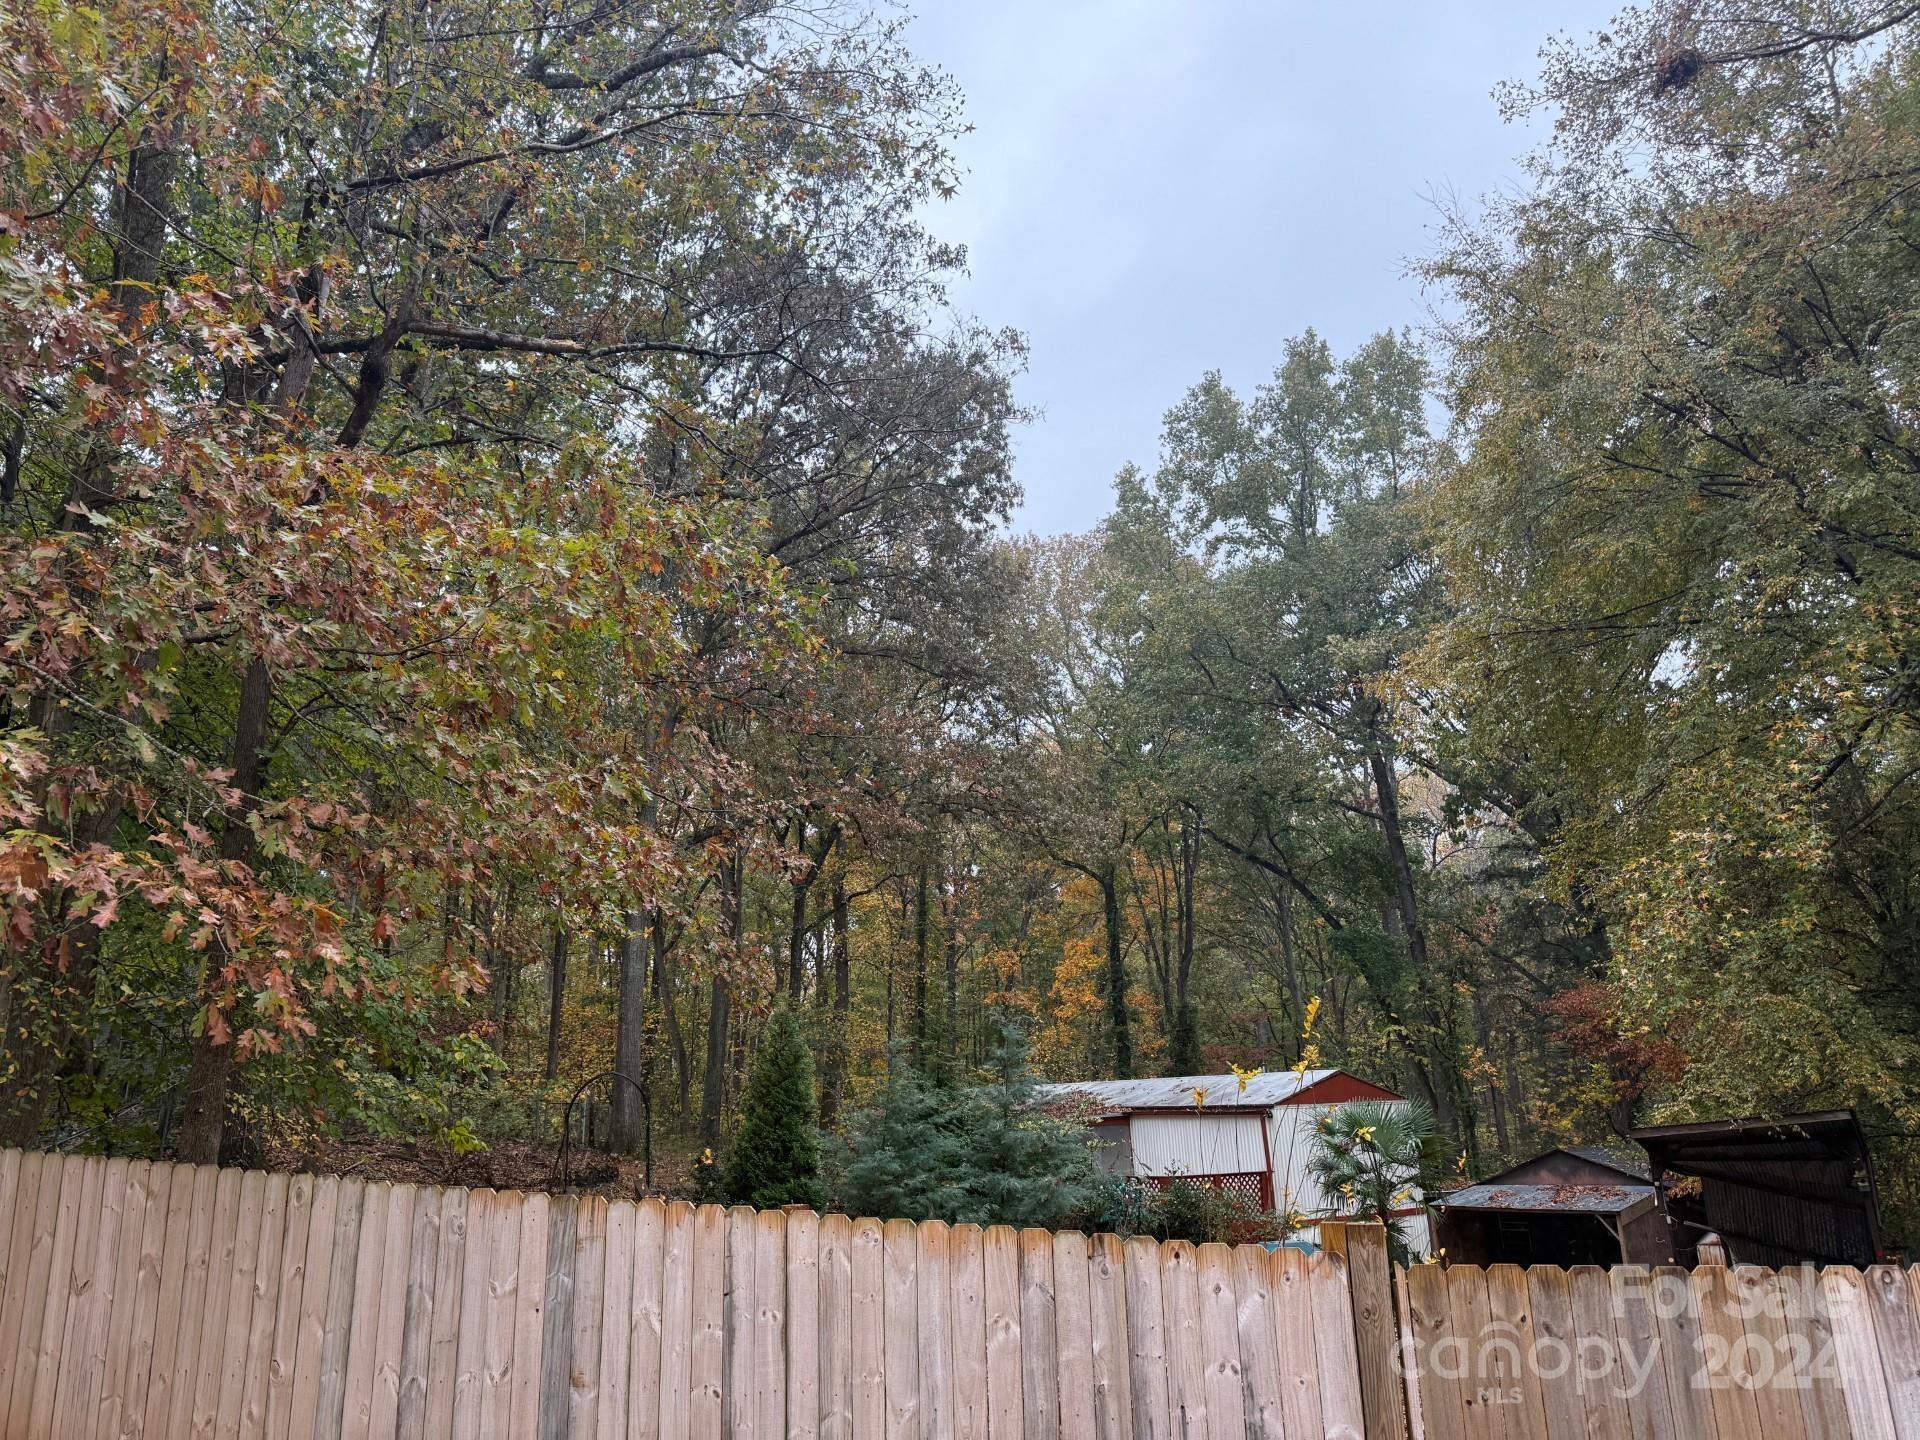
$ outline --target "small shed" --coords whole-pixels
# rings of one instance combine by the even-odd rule
[[[1639,1128],[1629,1134],[1646,1148],[1672,1230],[1672,1244],[1683,1264],[1694,1264],[1699,1240],[1708,1233],[1719,1235],[1733,1263],[1777,1267],[1804,1263],[1867,1266],[1889,1258],[1882,1243],[1873,1170],[1866,1139],[1852,1110],[1841,1110],[1772,1118],[1758,1117]]]
[[[1496,1263],[1570,1265],[1671,1264],[1674,1257],[1650,1172],[1631,1156],[1596,1146],[1556,1148],[1478,1183],[1453,1191],[1435,1201],[1435,1242],[1449,1261],[1485,1265]]]
[[[1235,1074],[1058,1083],[1039,1087],[1043,1099],[1051,1105],[1071,1104],[1088,1118],[1100,1146],[1101,1164],[1111,1172],[1163,1187],[1181,1178],[1232,1191],[1264,1209],[1290,1208],[1313,1218],[1334,1218],[1343,1212],[1334,1198],[1323,1194],[1308,1171],[1318,1122],[1331,1108],[1356,1099],[1406,1104],[1404,1097],[1347,1072],[1329,1068],[1255,1074],[1242,1081]],[[1415,1251],[1428,1249],[1426,1218],[1417,1193],[1398,1217]]]

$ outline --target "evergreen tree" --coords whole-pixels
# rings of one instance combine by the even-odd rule
[[[938,1218],[951,1222],[1056,1227],[1072,1223],[1096,1192],[1097,1171],[1087,1138],[1081,1127],[1050,1115],[1039,1107],[1023,1043],[1009,1034],[996,1057],[994,1078],[986,1083],[965,1084],[898,1065],[875,1106],[855,1117],[842,1186],[849,1207],[858,1213],[915,1219]]]
[[[794,1202],[818,1207],[823,1203],[813,1061],[796,1019],[784,1005],[775,1011],[754,1066],[743,1101],[741,1122],[729,1158],[726,1189],[731,1202],[769,1209]]]

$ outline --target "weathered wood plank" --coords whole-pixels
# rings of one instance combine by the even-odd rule
[[[520,1280],[516,1291],[511,1370],[509,1422],[513,1437],[530,1437],[537,1434],[546,1288],[542,1259],[546,1254],[551,1205],[550,1196],[536,1192],[522,1196],[519,1254]]]
[[[394,1185],[386,1182],[369,1183],[363,1195],[360,1233],[355,1264],[342,1305],[330,1307],[329,1329],[339,1320],[347,1327],[345,1366],[342,1378],[341,1440],[371,1440],[376,1360],[380,1345],[381,1280],[387,1261],[387,1234]]]
[[[883,1254],[885,1433],[887,1440],[920,1440],[919,1365],[917,1299],[917,1245],[913,1223],[903,1220],[890,1220],[883,1226]]]
[[[108,1386],[108,1353],[113,1347],[108,1321],[121,1271],[121,1253],[127,1232],[127,1207],[132,1198],[127,1181],[130,1166],[124,1155],[109,1159],[100,1190],[100,1225],[89,1256],[92,1267],[75,1332],[79,1354],[61,1358],[61,1367],[79,1361],[69,1413],[60,1433],[90,1436],[100,1421],[100,1404]],[[134,1219],[134,1250],[138,1250],[138,1219]]]
[[[1805,1432],[1799,1395],[1791,1374],[1785,1297],[1772,1270],[1746,1265],[1736,1267],[1731,1278],[1746,1336],[1736,1368],[1736,1379],[1751,1389],[1767,1440],[1804,1440]],[[1646,1433],[1640,1428],[1637,1397],[1629,1395],[1629,1409],[1634,1412],[1636,1438]],[[1670,1440],[1670,1415],[1668,1432],[1653,1436],[1653,1440]]]
[[[525,1197],[517,1191],[499,1191],[493,1196],[488,1219],[489,1236],[485,1327],[476,1436],[480,1440],[509,1435],[512,1422],[512,1389],[515,1372],[515,1333],[521,1285],[538,1288],[544,1278],[538,1273],[544,1263],[544,1225],[539,1256],[522,1255]],[[460,1436],[459,1418],[456,1414],[456,1437]],[[513,1432],[524,1438],[527,1432]]]
[[[46,1306],[35,1362],[35,1389],[29,1420],[33,1436],[56,1434],[56,1422],[69,1419],[62,1412],[60,1386],[63,1358],[79,1351],[70,1325],[84,1312],[84,1294],[91,1280],[105,1162],[102,1157],[68,1157],[65,1168],[77,1176],[77,1185],[71,1193],[64,1183]],[[78,1381],[79,1363],[66,1368],[70,1388]],[[83,1303],[75,1304],[77,1292]]]
[[[1205,1440],[1211,1433],[1206,1409],[1205,1356],[1202,1349],[1197,1264],[1194,1248],[1185,1241],[1166,1241],[1161,1247],[1162,1318],[1167,1358],[1169,1413],[1173,1435],[1184,1440]]]
[[[852,1338],[853,1323],[852,1268],[853,1227],[849,1216],[831,1213],[822,1219],[819,1236],[819,1431],[821,1440],[852,1440],[854,1380]]]
[[[424,1440],[451,1440],[455,1400],[459,1389],[461,1326],[466,1309],[464,1287],[467,1265],[469,1213],[473,1193],[463,1188],[447,1188],[439,1191],[435,1262],[432,1283],[432,1314],[427,1353],[427,1382],[422,1433]]]
[[[1062,1440],[1093,1440],[1093,1340],[1089,1268],[1090,1245],[1085,1234],[1068,1231],[1055,1234],[1053,1249],[1056,1366],[1059,1388],[1059,1423]]]
[[[989,1427],[984,1268],[984,1237],[979,1226],[965,1224],[954,1226],[948,1236],[953,1388],[953,1433],[957,1440],[988,1440]],[[1124,1389],[1124,1358],[1120,1383]]]
[[[605,1276],[603,1286],[604,1320],[600,1327],[598,1359],[598,1391],[592,1440],[625,1440],[629,1418],[629,1385],[635,1326],[639,1320],[639,1308],[635,1301],[635,1267],[634,1244],[638,1210],[630,1201],[609,1202],[605,1214]],[[657,1324],[659,1284],[656,1250],[651,1299],[653,1322]],[[657,1408],[649,1421],[657,1427]],[[658,1364],[657,1340],[654,1363]]]
[[[572,1440],[596,1440],[601,1389],[602,1330],[605,1318],[608,1206],[603,1197],[583,1197],[579,1203],[572,1265],[574,1270],[571,1332],[561,1336],[571,1355],[564,1409],[565,1433]],[[630,1328],[623,1324],[622,1345],[630,1343]]]
[[[1059,1434],[1059,1385],[1057,1329],[1051,1233],[1030,1227],[1020,1232],[1020,1311],[1023,1427],[1028,1440],[1051,1440]]]
[[[251,1307],[251,1317],[242,1367],[241,1401],[236,1434],[243,1440],[263,1440],[280,1290],[284,1276],[283,1258],[290,1205],[290,1177],[283,1173],[267,1176],[259,1227]]]
[[[179,1331],[168,1390],[169,1407],[161,1429],[170,1440],[185,1440],[190,1435],[196,1394],[201,1339],[206,1326],[220,1323],[216,1310],[209,1303],[209,1275],[218,1238],[216,1227],[221,1195],[237,1187],[237,1176],[227,1183],[215,1166],[200,1166],[196,1175],[188,1234],[185,1275],[179,1310]]]
[[[1654,1285],[1651,1271],[1645,1266],[1623,1265],[1609,1271],[1615,1334],[1619,1349],[1620,1364],[1627,1378],[1626,1399],[1632,1436],[1637,1440],[1676,1440],[1671,1402],[1669,1398],[1665,1370],[1659,1350],[1660,1338],[1654,1308]]]
[[[661,1397],[662,1371],[670,1366],[683,1395],[690,1383],[689,1354],[691,1320],[692,1208],[686,1205],[670,1226],[668,1209],[658,1200],[640,1201],[631,1211],[629,1239],[629,1319],[624,1336],[627,1352],[622,1370],[625,1399],[610,1416],[604,1407],[600,1429],[604,1440],[658,1440],[662,1434]],[[675,1333],[669,1338],[666,1328],[668,1293],[666,1266],[670,1230],[676,1250],[676,1268],[673,1283]],[[613,1270],[614,1216],[610,1215],[609,1275]],[[685,1399],[677,1407],[675,1423],[685,1429]]]
[[[488,1388],[489,1328],[493,1307],[493,1248],[497,1240],[495,1216],[498,1197],[490,1187],[469,1191],[466,1202],[464,1253],[461,1258],[459,1316],[453,1371],[453,1385],[449,1418],[449,1440],[479,1440],[485,1394]]]
[[[851,1248],[851,1355],[853,1398],[853,1434],[856,1440],[881,1440],[886,1428],[885,1357],[885,1287],[884,1226],[877,1218],[863,1218],[853,1221]]]
[[[1736,1382],[1733,1366],[1740,1357],[1745,1328],[1739,1317],[1730,1273],[1724,1266],[1708,1265],[1694,1269],[1689,1278],[1700,1328],[1702,1375],[1706,1385],[1712,1433],[1726,1440],[1757,1434],[1760,1420],[1751,1389]],[[1583,1332],[1591,1327],[1580,1312],[1580,1277],[1586,1267],[1579,1267],[1569,1275],[1574,1285],[1577,1319],[1581,1319]],[[1598,1440],[1611,1440],[1625,1429],[1623,1422],[1608,1425],[1598,1432]],[[1596,1384],[1587,1391],[1591,1417],[1594,1393],[1604,1396],[1606,1391]]]
[[[1866,1280],[1859,1271],[1835,1265],[1821,1272],[1821,1291],[1826,1304],[1850,1425],[1856,1440],[1897,1440],[1898,1432],[1882,1366]]]
[[[779,1438],[785,1427],[785,1214],[779,1211],[761,1211],[755,1218],[753,1240],[753,1307],[751,1313],[754,1434]]]
[[[27,1357],[33,1333],[25,1325],[32,1285],[30,1277],[41,1208],[50,1192],[57,1197],[58,1169],[43,1153],[18,1154],[13,1207],[8,1216],[6,1273],[0,1295],[0,1427],[10,1426],[10,1405],[16,1390],[16,1378],[31,1369]],[[22,1432],[9,1428],[3,1432],[10,1435]],[[43,1174],[53,1178],[43,1187]]]
[[[1466,1440],[1468,1433],[1459,1370],[1467,1342],[1458,1335],[1453,1322],[1446,1270],[1437,1264],[1413,1266],[1406,1274],[1409,1324],[1414,1339],[1412,1370],[1427,1440]],[[1537,1326],[1540,1322],[1538,1301],[1532,1300]],[[1536,1272],[1529,1272],[1530,1295]],[[1569,1440],[1566,1436],[1552,1435],[1550,1440]],[[1583,1432],[1571,1440],[1584,1440]]]
[[[983,1232],[983,1288],[985,1312],[989,1433],[993,1440],[1018,1440],[1024,1428],[1024,1413],[1021,1317],[1020,1235],[1008,1226],[991,1226]]]
[[[691,1319],[689,1356],[691,1392],[686,1425],[687,1433],[699,1440],[717,1440],[725,1433],[727,1369],[725,1318],[729,1216],[722,1207],[704,1204],[693,1218],[689,1302]],[[661,1438],[665,1440],[676,1432],[669,1421],[679,1404],[673,1379],[674,1353],[672,1344],[677,1271],[683,1267],[674,1210],[669,1209],[666,1261],[665,1345],[663,1353]]]
[[[332,1308],[334,1276],[342,1245],[356,1248],[360,1191],[359,1182],[344,1182],[330,1175],[315,1181],[294,1349],[295,1365],[292,1381],[280,1395],[269,1394],[269,1429],[276,1439],[283,1434],[290,1440],[311,1440],[319,1431],[318,1423],[327,1365],[327,1318]],[[324,1434],[329,1437],[337,1433],[337,1418]],[[352,1254],[346,1256],[346,1274],[351,1276]]]
[[[1797,1266],[1779,1271],[1777,1278],[1787,1305],[1785,1317],[1789,1348],[1783,1368],[1792,1374],[1801,1405],[1803,1427],[1810,1440],[1848,1440],[1851,1430],[1834,1350],[1832,1333],[1819,1283],[1819,1273],[1813,1266]]]
[[[393,1440],[425,1440],[440,1261],[442,1196],[447,1192],[424,1184],[415,1190],[409,1222],[408,1255],[403,1292]]]
[[[1314,1319],[1315,1355],[1320,1384],[1322,1422],[1328,1434],[1366,1434],[1361,1402],[1346,1262],[1341,1256],[1323,1253],[1308,1259],[1308,1285]]]
[[[1905,1273],[1892,1265],[1876,1265],[1865,1271],[1865,1289],[1875,1323],[1886,1387],[1899,1440],[1920,1440],[1920,1318]]]
[[[1218,1440],[1246,1435],[1244,1383],[1237,1322],[1238,1299],[1233,1282],[1233,1259],[1229,1246],[1208,1242],[1196,1250],[1197,1285],[1200,1303],[1200,1331],[1209,1433]]]
[[[1095,1440],[1125,1440],[1132,1435],[1130,1361],[1128,1338],[1127,1286],[1125,1250],[1118,1236],[1103,1233],[1091,1237],[1088,1267],[1090,1316],[1092,1331],[1093,1420]],[[1269,1332],[1265,1345],[1272,1344]]]
[[[1173,1433],[1170,1417],[1159,1246],[1147,1237],[1137,1236],[1125,1241],[1125,1275],[1128,1328],[1128,1398],[1134,1433],[1144,1440],[1168,1440]]]
[[[280,1247],[280,1291],[273,1305],[273,1341],[267,1355],[267,1383],[265,1387],[263,1427],[264,1440],[286,1440],[296,1357],[300,1352],[300,1305],[307,1283],[307,1246],[313,1232],[313,1194],[316,1180],[310,1175],[292,1175],[286,1182],[286,1238]]]
[[[949,1440],[952,1435],[953,1384],[951,1371],[952,1341],[949,1226],[937,1219],[924,1221],[917,1228],[916,1274],[919,1389],[918,1394],[919,1429],[924,1440]]]
[[[551,1198],[542,1277],[543,1294],[541,1363],[538,1379],[537,1411],[537,1440],[566,1440],[567,1400],[573,1316],[575,1247],[581,1200],[565,1195]]]
[[[1397,1337],[1392,1290],[1392,1267],[1384,1225],[1365,1223],[1345,1226],[1345,1249],[1351,1289],[1351,1297],[1367,1440],[1402,1440],[1407,1432],[1404,1384],[1393,1359]]]
[[[237,1440],[246,1380],[246,1367],[256,1289],[262,1226],[266,1207],[264,1171],[245,1171],[241,1175],[235,1237],[225,1306],[226,1328],[214,1366],[216,1378],[213,1434],[217,1440]]]
[[[1651,1269],[1648,1284],[1654,1328],[1658,1340],[1668,1399],[1678,1436],[1711,1436],[1713,1421],[1710,1398],[1704,1384],[1704,1370],[1697,1305],[1687,1271],[1677,1267],[1663,1266]]]
[[[1272,1257],[1259,1245],[1242,1245],[1233,1250],[1233,1286],[1237,1302],[1236,1319],[1237,1343],[1242,1370],[1245,1433],[1249,1440],[1286,1440],[1272,1302]],[[1101,1427],[1101,1440],[1123,1432]]]
[[[722,1402],[728,1440],[750,1440],[754,1433],[755,1407],[753,1328],[755,1259],[754,1211],[743,1205],[728,1209],[726,1233],[727,1259],[724,1319],[726,1354],[726,1382]]]
[[[820,1322],[819,1251],[820,1216],[811,1211],[794,1211],[786,1217],[785,1238],[786,1394],[787,1417],[785,1434],[791,1440],[817,1440],[820,1416]]]
[[[1493,1368],[1488,1378],[1491,1386],[1504,1392],[1504,1401],[1495,1414],[1500,1433],[1510,1440],[1531,1440],[1548,1434],[1543,1391],[1537,1368],[1526,1359],[1534,1350],[1536,1338],[1526,1272],[1514,1264],[1495,1264],[1486,1270],[1489,1323],[1504,1343],[1490,1349]],[[1363,1357],[1374,1339],[1363,1330],[1358,1337]],[[1612,1344],[1610,1331],[1607,1337],[1609,1352]]]
[[[399,1421],[399,1363],[407,1335],[407,1277],[413,1268],[409,1262],[413,1246],[413,1206],[419,1186],[397,1185],[386,1192],[386,1226],[382,1231],[378,1293],[378,1321],[374,1323],[367,1431],[373,1440],[392,1440]]]
[[[130,1184],[137,1187],[137,1195],[130,1193],[129,1208],[123,1223],[123,1266],[109,1322],[116,1335],[108,1356],[107,1380],[111,1390],[105,1395],[94,1433],[97,1440],[115,1440],[138,1429],[143,1421],[144,1397],[153,1344],[172,1166],[137,1161],[130,1171]]]

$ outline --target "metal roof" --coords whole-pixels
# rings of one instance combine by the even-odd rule
[[[1204,1088],[1207,1097],[1200,1110],[1248,1107],[1264,1108],[1284,1103],[1300,1091],[1341,1072],[1331,1069],[1313,1069],[1298,1073],[1288,1070],[1258,1074],[1249,1079],[1243,1092],[1234,1074],[1163,1077],[1144,1079],[1068,1082],[1042,1085],[1036,1088],[1043,1101],[1058,1102],[1081,1095],[1106,1111],[1196,1108],[1194,1091]]]
[[[1654,1192],[1652,1185],[1630,1185],[1608,1186],[1482,1183],[1449,1193],[1433,1202],[1442,1209],[1453,1209],[1602,1214],[1619,1214],[1653,1198]]]
[[[1578,1145],[1563,1147],[1568,1153],[1597,1164],[1606,1166],[1651,1184],[1652,1177],[1646,1164],[1638,1155],[1624,1149],[1602,1145]]]

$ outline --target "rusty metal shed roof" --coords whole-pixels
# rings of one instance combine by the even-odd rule
[[[1570,1185],[1481,1183],[1449,1193],[1434,1202],[1440,1209],[1487,1210],[1546,1213],[1620,1214],[1651,1200],[1655,1194],[1652,1185]]]

